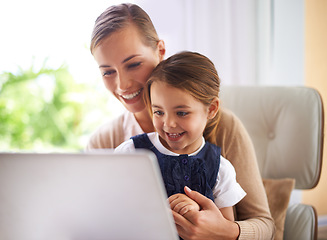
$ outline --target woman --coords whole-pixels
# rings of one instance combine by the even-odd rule
[[[92,136],[86,149],[99,148],[114,148],[124,141],[137,134],[153,132],[154,129],[151,118],[145,106],[143,99],[143,92],[144,86],[153,69],[164,59],[165,51],[164,42],[158,38],[156,31],[148,15],[137,5],[129,4],[122,4],[108,8],[102,13],[95,22],[90,49],[98,65],[106,87],[125,107],[127,111],[107,124],[100,127]],[[236,205],[237,221],[225,221],[221,213],[216,207],[213,202],[195,191],[186,192],[188,196],[194,200],[200,205],[202,210],[186,217],[173,212],[178,232],[182,239],[272,239],[274,231],[274,224],[269,209],[267,200],[258,168],[252,143],[245,129],[239,120],[232,113],[225,109],[220,109],[220,125],[216,132],[217,142],[221,149],[221,155],[230,160],[236,171],[237,180],[248,195]]]

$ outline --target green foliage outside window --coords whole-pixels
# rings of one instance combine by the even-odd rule
[[[86,141],[92,131],[96,128],[99,123],[99,112],[109,115],[111,113],[106,111],[106,105],[108,101],[108,94],[98,94],[95,89],[94,85],[83,83],[76,83],[69,72],[67,67],[63,66],[57,69],[48,68],[44,66],[39,70],[36,71],[33,66],[29,69],[21,69],[16,73],[5,72],[0,74],[0,151],[15,151],[19,150],[36,151],[77,151],[83,149]]]

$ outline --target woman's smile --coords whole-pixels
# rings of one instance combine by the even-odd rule
[[[121,97],[127,100],[130,100],[134,98],[139,95],[142,91],[142,89],[139,90],[133,93],[124,95],[120,95]]]
[[[139,89],[138,91],[128,94],[123,94],[119,96],[125,100],[131,100],[135,98],[140,95],[140,94],[143,90],[143,88]]]

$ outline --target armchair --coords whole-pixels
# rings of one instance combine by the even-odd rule
[[[322,100],[318,91],[314,89],[306,87],[240,86],[223,86],[220,97],[222,107],[226,107],[232,111],[240,118],[248,132],[253,142],[261,174],[264,179],[281,179],[290,178],[295,179],[295,189],[310,189],[315,187],[318,183],[321,171],[324,133],[324,114]],[[313,206],[298,203],[288,206],[284,226],[284,239],[291,240],[300,240],[317,239],[317,216]]]

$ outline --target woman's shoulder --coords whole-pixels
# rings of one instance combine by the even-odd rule
[[[229,136],[242,135],[246,134],[247,136],[247,131],[246,131],[244,126],[240,119],[230,110],[225,108],[221,108],[220,110],[220,114],[219,127],[218,132],[219,132],[218,136],[225,136],[225,137]]]
[[[217,145],[221,147],[221,154],[234,164],[235,167],[234,161],[240,159],[249,160],[249,158],[255,158],[255,153],[253,148],[253,144],[249,135],[245,127],[239,118],[231,111],[225,108],[220,108],[220,119],[219,123],[216,137],[217,141]]]
[[[235,126],[242,125],[242,124],[239,118],[230,110],[226,108],[222,107],[219,111],[220,111],[220,124],[226,124],[228,126]]]
[[[124,141],[124,130],[123,126],[125,121],[128,116],[125,112],[107,121],[103,124],[101,125],[92,133],[86,148],[88,149],[99,148],[114,148]]]

